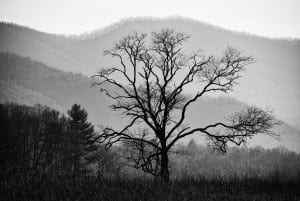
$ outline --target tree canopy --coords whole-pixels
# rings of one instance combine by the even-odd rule
[[[240,145],[257,134],[277,135],[270,129],[275,125],[279,124],[271,111],[265,111],[259,108],[252,106],[243,111],[238,111],[223,122],[218,122],[202,127],[191,128],[185,121],[189,107],[203,96],[214,93],[226,93],[232,91],[247,65],[251,64],[255,61],[253,57],[245,55],[239,50],[229,47],[219,56],[212,55],[206,56],[201,50],[188,55],[183,52],[183,45],[190,37],[186,34],[169,29],[165,29],[152,33],[149,39],[147,34],[134,32],[118,41],[112,49],[105,51],[105,55],[111,56],[120,62],[112,67],[103,69],[98,73],[94,75],[95,80],[94,85],[98,85],[107,96],[112,99],[111,109],[129,118],[129,122],[121,131],[107,126],[98,137],[98,141],[105,142],[108,148],[115,143],[120,142],[134,145],[137,154],[129,154],[135,161],[134,166],[169,181],[169,163],[168,154],[176,143],[187,136],[195,134],[205,135],[213,148],[225,152],[229,143]],[[195,93],[187,93],[192,86],[197,89]]]

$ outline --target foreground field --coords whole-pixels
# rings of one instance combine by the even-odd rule
[[[21,177],[9,180],[1,180],[1,200],[13,201],[22,200],[34,200],[38,201],[47,200],[89,200],[94,201],[98,200],[109,201],[122,201],[126,200],[135,201],[183,201],[204,200],[202,201],[225,200],[230,201],[253,200],[266,201],[300,200],[299,182],[295,181],[285,182],[280,182],[275,179],[271,180],[250,179],[244,180],[234,179],[229,181],[225,181],[221,179],[208,180],[198,179],[185,179],[171,182],[167,184],[162,182],[145,179],[123,179],[119,178],[110,180],[106,179],[101,179],[94,177],[40,177]]]

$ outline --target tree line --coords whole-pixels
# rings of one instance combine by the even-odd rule
[[[225,180],[240,179],[264,179],[274,181],[300,181],[300,155],[287,149],[284,147],[278,147],[271,149],[265,149],[261,146],[249,147],[229,147],[226,154],[214,153],[207,146],[199,145],[192,139],[186,146],[183,146],[177,149],[184,150],[185,155],[173,155],[171,159],[173,168],[172,171],[176,173],[173,177],[182,178],[187,178],[185,177],[193,178],[198,177],[206,179],[221,179]]]
[[[12,103],[0,104],[0,119],[1,123],[0,130],[0,169],[3,176],[15,175],[17,173],[24,175],[32,174],[61,175],[77,176],[84,175],[94,175],[111,178],[120,176],[135,177],[144,177],[150,175],[141,170],[138,158],[143,154],[148,154],[152,151],[150,147],[143,147],[144,152],[140,152],[140,147],[136,147],[138,144],[122,143],[114,146],[107,151],[103,145],[96,142],[97,133],[92,124],[88,122],[88,114],[79,104],[74,104],[65,115],[49,107],[40,105],[30,106],[20,105]],[[207,179],[222,178],[273,178],[287,180],[296,179],[300,179],[300,155],[283,148],[278,148],[271,150],[266,150],[262,147],[258,147],[249,149],[243,148],[228,148],[227,154],[216,153],[212,153],[212,149],[206,146],[196,144],[192,139],[188,144],[179,146],[170,153],[171,175],[172,178],[192,178],[203,177]]]
[[[91,159],[97,149],[97,145],[92,140],[95,132],[93,126],[87,120],[88,113],[79,105],[75,104],[68,111],[66,116],[57,111],[46,106],[37,105],[33,106],[18,105],[13,103],[7,103],[5,104],[0,104],[0,112],[2,125],[0,129],[1,137],[1,151],[0,149],[1,172],[9,174],[17,172],[28,173],[45,173],[78,174],[88,171],[88,165],[93,162]]]

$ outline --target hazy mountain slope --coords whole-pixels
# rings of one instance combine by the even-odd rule
[[[167,18],[163,20],[155,18],[136,18],[128,20],[124,20],[107,29],[93,33],[80,39],[68,39],[65,37],[40,32],[30,29],[14,25],[4,24],[0,24],[0,50],[15,53],[24,56],[29,56],[48,65],[64,71],[80,72],[84,74],[89,75],[102,67],[109,67],[114,63],[110,57],[103,58],[102,51],[111,48],[114,43],[124,36],[135,31],[149,32],[163,28],[172,28],[189,34],[191,37],[185,48],[186,52],[191,52],[202,48],[206,54],[220,54],[223,49],[228,45],[244,50],[246,54],[251,54],[256,58],[257,62],[249,67],[232,94],[236,98],[249,104],[253,104],[264,107],[269,106],[274,109],[278,116],[290,124],[300,129],[300,40],[272,39],[260,37],[229,31],[206,24],[188,19],[178,17],[176,18]]]
[[[0,81],[0,101],[1,103],[10,102],[14,102],[20,104],[30,105],[31,106],[37,104],[46,105],[52,108],[56,109],[61,110],[62,108],[56,104],[56,102],[50,98],[46,97],[43,95],[29,89],[24,88],[24,87],[13,82],[8,82],[1,80]]]
[[[149,32],[168,27],[189,34],[191,37],[185,48],[186,52],[191,52],[202,48],[206,54],[219,54],[229,45],[242,50],[247,54],[253,55],[257,62],[249,66],[242,79],[240,79],[239,84],[235,89],[233,93],[233,97],[251,104],[255,104],[263,107],[268,106],[272,107],[281,118],[295,126],[300,127],[300,46],[300,41],[296,40],[272,39],[248,35],[229,31],[191,20],[182,18],[172,18],[163,20],[155,19],[135,19],[123,22],[118,26],[114,26],[112,30],[92,39],[84,40],[80,42],[84,47],[94,51],[99,51],[99,48],[104,49],[111,48],[113,43],[117,41],[126,34],[134,32],[133,30],[145,32]],[[112,61],[111,58],[102,58],[101,66],[111,66]]]
[[[88,110],[90,120],[96,125],[101,124],[113,126],[114,128],[118,127],[122,124],[126,123],[126,119],[124,119],[109,110],[109,100],[94,87],[90,88],[90,79],[78,74],[62,72],[49,67],[39,62],[34,61],[30,59],[7,53],[0,53],[0,74],[1,102],[8,101],[14,101],[23,104],[30,104],[39,103],[51,106],[51,104],[65,112],[74,103],[78,103]],[[224,120],[224,118],[246,106],[246,104],[229,97],[207,97],[199,101],[189,109],[185,123],[195,126],[199,126]],[[300,152],[300,131],[286,124],[276,129],[283,134],[282,141],[276,141],[267,137],[260,136],[253,141],[250,145],[260,145],[266,147],[274,147],[279,145],[283,145],[288,148],[295,151]],[[207,141],[198,135],[193,136],[199,143]],[[188,138],[182,142],[190,141]]]
[[[4,82],[9,80],[17,85],[40,94],[54,100],[62,109],[65,113],[70,108],[73,103],[78,103],[88,110],[89,114],[89,119],[95,124],[101,123],[108,124],[114,121],[108,107],[108,100],[99,93],[96,88],[90,88],[90,79],[79,74],[67,73],[51,68],[39,62],[34,61],[30,59],[6,53],[0,53],[0,80]],[[4,92],[4,94],[11,94],[8,92]],[[29,100],[24,99],[24,103]]]
[[[90,57],[92,55],[97,53],[91,52],[87,49],[82,49],[82,47],[78,47],[74,41],[69,40],[65,37],[52,34],[45,33],[34,30],[16,25],[4,23],[0,23],[0,51],[5,52],[11,52],[23,56],[27,56],[64,71],[85,73],[89,75],[95,71],[91,69],[94,64]]]

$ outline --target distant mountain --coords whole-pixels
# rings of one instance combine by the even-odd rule
[[[81,74],[69,73],[64,72],[51,68],[40,62],[34,61],[29,58],[22,57],[8,53],[0,53],[0,76],[2,93],[6,98],[0,99],[2,101],[13,101],[20,103],[32,105],[32,99],[36,96],[22,96],[24,101],[14,101],[20,99],[21,94],[28,94],[29,91],[34,94],[39,94],[39,95],[48,98],[41,100],[36,98],[36,103],[42,103],[49,106],[53,106],[52,101],[62,112],[66,112],[74,103],[78,103],[88,110],[90,120],[96,125],[100,123],[107,124],[113,121],[113,117],[110,112],[108,107],[109,103],[107,99],[98,92],[96,88],[91,88],[91,83],[89,78],[82,75]],[[19,87],[11,87],[11,83],[14,83],[14,85]],[[50,102],[46,100],[53,100]],[[7,88],[4,86],[10,86]]]
[[[5,52],[9,52],[17,54],[22,56],[29,57],[42,62],[50,66],[54,66],[54,67],[63,71],[88,74],[90,75],[95,71],[91,67],[97,65],[90,58],[92,54],[94,59],[97,53],[91,51],[87,49],[82,49],[82,47],[77,45],[74,41],[70,40],[63,36],[41,32],[25,27],[12,24],[4,23],[0,23],[0,51]]]
[[[97,87],[90,87],[91,82],[89,78],[79,74],[63,72],[49,67],[43,63],[32,60],[30,58],[22,57],[9,53],[0,53],[0,102],[11,101],[21,104],[32,105],[36,103],[44,104],[64,112],[68,110],[73,103],[78,103],[88,110],[89,119],[95,125],[102,124],[117,127],[119,127],[127,121],[109,110],[109,101],[105,96],[98,91]],[[207,97],[197,102],[188,112],[186,123],[195,126],[199,126],[218,121],[224,120],[224,118],[233,113],[238,111],[247,106],[247,104],[239,101],[234,98],[226,97]],[[279,132],[283,133],[281,141],[277,141],[269,137],[260,136],[252,140],[250,146],[259,145],[270,148],[282,145],[296,152],[300,152],[300,131],[287,124],[283,124],[282,126],[275,129]],[[199,135],[191,136],[200,143],[207,141]],[[188,139],[182,142],[188,142]]]
[[[194,51],[198,49],[203,49],[206,54],[219,54],[229,45],[242,50],[247,54],[253,55],[256,59],[257,63],[250,65],[232,94],[233,97],[249,104],[254,104],[263,107],[269,106],[274,109],[277,116],[300,130],[300,41],[288,39],[273,39],[236,32],[230,31],[204,23],[189,19],[177,17],[163,19],[155,18],[134,18],[121,21],[105,29],[92,32],[83,36],[73,37],[62,36],[40,32],[24,27],[16,25],[4,23],[0,23],[0,51],[5,52],[10,52],[36,60],[63,71],[81,73],[89,76],[102,67],[111,66],[115,62],[110,58],[103,58],[103,50],[111,48],[114,43],[127,34],[131,33],[135,30],[149,33],[153,31],[168,27],[189,34],[191,38],[184,48],[187,53]]]
[[[26,88],[20,85],[18,85],[14,82],[0,80],[0,101],[1,103],[10,102],[32,106],[36,104],[45,105],[55,109],[62,110],[62,108],[56,104],[56,103],[53,99],[46,97],[45,96],[41,94]]]
[[[274,109],[278,116],[291,124],[300,128],[300,40],[272,39],[234,32],[229,31],[203,23],[183,18],[172,18],[163,20],[155,19],[133,19],[122,23],[118,26],[105,33],[91,39],[81,40],[80,43],[83,47],[90,49],[94,52],[99,50],[99,48],[107,49],[111,48],[113,43],[117,41],[126,34],[134,32],[133,30],[145,32],[149,32],[168,27],[189,34],[191,38],[185,46],[185,52],[192,52],[201,49],[208,54],[219,54],[229,45],[242,50],[247,54],[253,55],[258,62],[249,66],[243,76],[239,81],[240,84],[235,88],[232,94],[234,97],[249,104],[253,104],[264,107],[269,106]],[[111,58],[101,58],[101,66],[111,66],[112,63]]]

